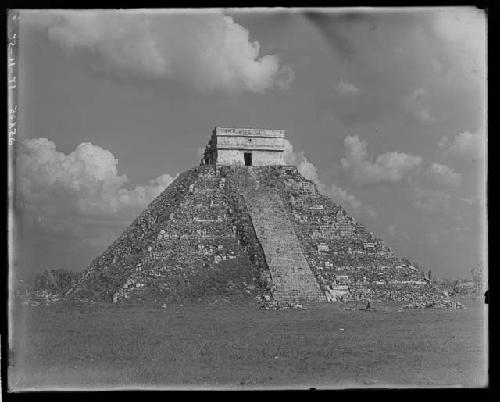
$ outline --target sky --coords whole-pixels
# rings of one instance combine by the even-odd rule
[[[485,12],[472,7],[453,8],[343,9],[94,10],[23,10],[19,16],[18,129],[14,147],[15,159],[16,273],[19,278],[48,269],[84,270],[178,174],[199,164],[201,153],[215,126],[285,129],[288,141],[286,159],[356,219],[383,240],[400,256],[406,257],[441,277],[467,278],[472,267],[486,263],[487,62],[487,24]]]

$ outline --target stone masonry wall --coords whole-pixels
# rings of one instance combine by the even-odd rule
[[[167,189],[160,197],[161,202],[155,201],[103,255],[96,260],[100,265],[93,264],[84,275],[79,286],[87,290],[87,298],[94,299],[120,301],[162,300],[167,301],[222,295],[256,295],[268,292],[270,285],[263,256],[253,249],[256,242],[249,227],[250,218],[242,209],[241,200],[234,196],[234,192],[226,189],[227,179],[220,175],[220,170],[212,166],[203,166],[197,168]],[[112,278],[112,285],[103,292],[96,292],[103,278]],[[137,252],[132,258],[120,258],[120,255],[133,255],[133,249]],[[138,225],[146,220],[150,225]],[[170,204],[169,210],[163,207]]]
[[[284,151],[285,147],[284,136],[284,130],[245,129],[216,127],[205,150],[204,157],[201,164],[214,164],[224,166],[245,166],[244,153],[249,151],[252,155],[252,166],[280,165],[284,165]]]
[[[226,179],[220,175],[218,170],[212,167],[205,170],[189,188],[188,195],[164,226],[159,227],[157,241],[151,245],[148,256],[140,261],[134,274],[126,285],[115,296],[115,301],[126,299],[132,300],[145,299],[177,300],[184,298],[193,298],[242,292],[254,295],[263,291],[262,284],[261,266],[252,263],[244,246],[241,245],[241,236],[245,230],[241,228],[241,216],[234,203],[226,190]]]
[[[200,167],[181,173],[165,191],[152,201],[149,205],[115,241],[111,244],[105,252],[93,260],[81,277],[66,295],[94,299],[111,300],[114,293],[126,280],[137,263],[144,254],[146,245],[149,240],[148,233],[150,233],[153,227],[164,222],[179,206],[189,187],[196,178]]]
[[[362,299],[419,302],[431,299],[440,300],[442,296],[409,261],[398,257],[378,238],[348,215],[343,208],[318,191],[314,184],[299,174],[296,167],[282,166],[243,167],[204,165],[184,172],[150,204],[103,254],[95,259],[68,293],[69,297],[91,300],[124,301],[169,301],[217,296],[252,297],[271,295],[278,301],[335,299],[354,300]]]
[[[256,172],[261,168],[248,168],[232,169],[232,180],[238,190],[243,196],[249,210],[258,240],[263,250],[272,280],[273,286],[273,298],[278,301],[309,300],[322,300],[324,297],[302,253],[300,245],[279,197],[272,187],[260,185]]]
[[[429,286],[422,273],[408,262],[395,255],[382,241],[347,214],[343,208],[318,191],[314,184],[299,174],[295,168],[288,168],[275,171],[272,181],[279,184],[276,188],[282,199],[310,266],[327,297],[331,295],[334,299],[340,296],[344,300],[359,300],[364,299],[412,302],[427,297],[439,297],[437,290]]]
[[[224,166],[245,166],[244,153],[249,151],[252,155],[252,166],[284,165],[284,153],[279,151],[265,151],[242,149],[222,149],[217,151],[217,165]]]
[[[302,252],[299,242],[289,221],[279,196],[275,194],[262,194],[248,197],[246,201],[249,206],[256,233],[264,251],[273,282],[273,298],[278,301],[308,300],[317,301],[324,298],[320,288]]]
[[[233,208],[232,212],[235,218],[237,234],[241,245],[246,252],[251,262],[260,271],[260,287],[270,293],[272,286],[272,281],[269,269],[266,262],[265,255],[256,233],[244,195],[241,189],[246,186],[253,186],[253,183],[247,182],[247,168],[224,167],[218,166],[217,170],[222,177],[227,178],[226,185],[226,196],[231,200],[231,204]]]

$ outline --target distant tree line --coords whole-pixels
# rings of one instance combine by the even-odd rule
[[[41,273],[36,275],[33,281],[33,291],[47,291],[52,294],[62,294],[69,290],[75,280],[79,277],[79,273],[74,271],[62,269],[48,269]]]

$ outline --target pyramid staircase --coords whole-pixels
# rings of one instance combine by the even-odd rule
[[[246,198],[256,233],[264,251],[274,286],[273,294],[274,300],[281,301],[305,300],[312,301],[324,300],[324,296],[302,252],[299,242],[291,224],[287,217],[279,195],[266,193]]]
[[[315,301],[324,300],[324,296],[316,279],[309,266],[280,197],[275,190],[267,186],[259,181],[259,174],[255,168],[247,168],[240,173],[239,180],[241,184],[240,189],[247,206],[257,238],[262,248],[273,283],[273,298],[278,301],[291,301],[298,300]]]
[[[183,173],[139,215],[106,251],[94,260],[66,295],[83,300],[114,301],[179,300],[226,296],[260,297],[271,294],[276,301],[323,301],[330,285],[349,279],[349,297],[386,298],[399,292],[398,300],[429,292],[422,287],[386,288],[395,281],[417,281],[421,276],[414,267],[407,265],[370,232],[347,215],[342,208],[327,197],[319,194],[314,184],[302,176],[295,167],[198,166]],[[381,278],[388,282],[382,287],[379,282]]]

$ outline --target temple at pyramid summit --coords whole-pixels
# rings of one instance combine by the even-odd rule
[[[298,172],[297,167],[285,165],[285,130],[276,130],[215,127],[211,135],[199,165],[180,174],[130,225],[102,254],[94,259],[66,296],[87,300],[118,302],[205,300],[220,298],[250,300],[258,299],[282,302],[316,302],[342,300],[384,300],[417,301],[422,298],[442,298],[441,294],[431,288],[423,274],[409,261],[396,255],[383,241],[346,213],[343,207],[327,196],[319,192],[317,186]]]
[[[202,162],[203,165],[247,166],[285,166],[284,157],[285,144],[284,139],[284,130],[253,129],[231,128],[226,128],[216,127],[205,150]]]

